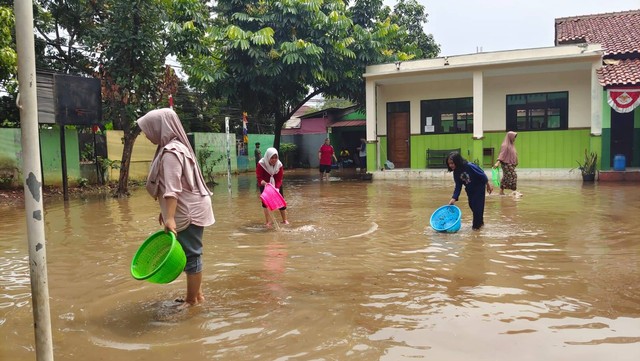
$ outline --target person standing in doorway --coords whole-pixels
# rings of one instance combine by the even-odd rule
[[[330,139],[326,137],[323,144],[320,148],[318,152],[319,164],[319,170],[321,174],[321,180],[329,180],[329,175],[331,171],[332,165],[332,161],[334,160],[338,162],[334,149],[330,144]]]
[[[467,195],[470,208],[473,214],[472,229],[479,230],[484,224],[483,218],[485,201],[485,188],[490,195],[494,189],[484,171],[477,165],[466,160],[457,152],[451,152],[447,158],[447,163],[448,171],[453,173],[453,177],[455,184],[454,192],[448,204],[452,205],[458,201],[462,186],[464,184]]]
[[[500,185],[500,195],[505,195],[504,190],[509,189],[516,192],[517,186],[517,177],[516,168],[518,161],[517,152],[514,143],[517,136],[517,132],[508,131],[502,143],[499,155],[494,167],[495,168],[502,166],[503,176]]]
[[[356,148],[358,151],[359,158],[360,164],[360,169],[363,173],[366,172],[366,158],[367,154],[366,153],[366,139],[361,137],[360,142],[360,146]]]
[[[262,153],[260,149],[260,144],[261,143],[257,142],[255,144],[254,154],[255,162],[256,166],[262,157]]]
[[[165,108],[151,111],[137,120],[137,124],[149,140],[157,146],[147,179],[146,188],[150,195],[160,203],[159,223],[164,226],[165,231],[175,234],[186,255],[187,261],[184,269],[187,279],[186,297],[176,300],[181,308],[195,305],[203,302],[205,298],[202,291],[202,269],[203,233],[204,227],[214,224],[215,220],[212,208],[211,193],[206,184],[196,157],[177,115],[172,109]]]

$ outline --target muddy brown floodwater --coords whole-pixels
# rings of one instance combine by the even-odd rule
[[[286,172],[284,189],[292,223],[279,230],[265,230],[253,175],[233,176],[230,195],[224,177],[214,191],[213,202],[217,223],[205,230],[204,289],[206,304],[177,312],[172,302],[185,288],[185,276],[166,286],[132,279],[128,270],[131,259],[141,242],[157,229],[157,206],[142,188],[127,199],[97,197],[45,203],[45,230],[54,353],[56,361],[73,360],[417,360],[637,360],[640,354],[640,243],[638,235],[640,194],[635,183],[602,183],[584,186],[581,182],[522,181],[518,185],[523,197],[487,196],[484,229],[471,231],[471,215],[464,194],[458,204],[463,212],[463,226],[456,234],[443,234],[432,231],[428,223],[431,212],[451,199],[453,181],[361,181],[335,171],[330,182],[319,182],[317,170]],[[0,205],[1,230],[0,247],[0,360],[17,361],[36,360],[25,217],[21,207]]]

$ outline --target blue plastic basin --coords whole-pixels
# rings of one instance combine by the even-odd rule
[[[461,212],[460,208],[454,205],[445,205],[435,210],[431,216],[430,220],[430,224],[433,229],[438,232],[442,232],[455,233],[460,229],[461,225]]]

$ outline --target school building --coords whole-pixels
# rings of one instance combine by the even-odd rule
[[[394,172],[401,170],[420,171],[443,168],[445,153],[458,149],[465,158],[487,167],[494,163],[506,132],[518,131],[516,146],[519,156],[518,174],[528,172],[544,179],[545,172],[553,179],[579,177],[580,172],[569,173],[584,157],[585,150],[599,154],[599,171],[608,171],[614,167],[614,158],[623,156],[626,168],[640,167],[640,73],[640,10],[562,18],[555,20],[555,46],[550,47],[470,54],[369,66],[366,70],[366,113],[367,169],[375,171],[374,177],[389,177],[389,172],[381,171],[387,159],[394,164]],[[441,173],[424,172],[425,175],[440,177]]]

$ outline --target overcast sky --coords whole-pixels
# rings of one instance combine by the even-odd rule
[[[554,18],[632,10],[640,10],[640,0],[416,0],[426,7],[426,11],[429,15],[424,32],[433,34],[436,43],[440,44],[441,50],[440,56],[458,55],[476,53],[478,49],[485,52],[554,46]],[[385,0],[385,5],[395,6],[396,0]]]

